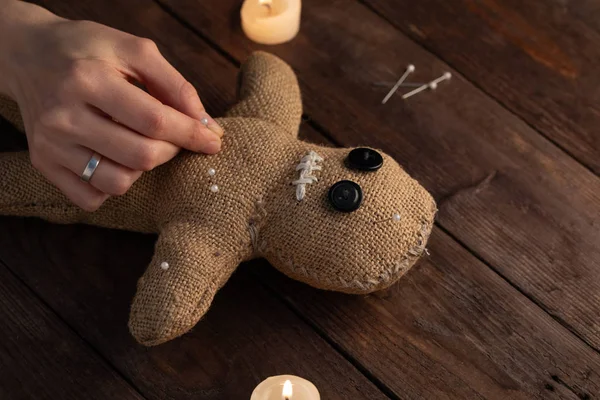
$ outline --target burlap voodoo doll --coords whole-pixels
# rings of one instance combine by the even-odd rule
[[[221,153],[212,156],[183,152],[171,161],[143,175],[125,195],[110,198],[94,213],[85,212],[75,206],[31,166],[27,152],[0,153],[0,214],[39,217],[55,223],[83,223],[111,228],[158,234],[153,260],[139,281],[131,309],[129,327],[134,337],[143,345],[157,345],[183,334],[192,328],[208,310],[215,295],[241,262],[262,256],[287,276],[318,288],[358,294],[367,293],[388,287],[402,276],[423,252],[432,227],[436,207],[433,198],[389,156],[370,148],[345,149],[324,147],[297,140],[302,108],[299,87],[292,68],[274,56],[258,51],[245,62],[240,73],[239,102],[219,122],[225,132]],[[0,114],[22,128],[17,106],[5,99],[0,101]]]

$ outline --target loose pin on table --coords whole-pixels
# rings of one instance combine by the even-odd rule
[[[406,99],[419,93],[427,89],[435,90],[437,88],[438,84],[442,82],[442,81],[449,80],[452,76],[450,72],[446,72],[440,77],[409,92],[403,95],[401,98]]]
[[[415,70],[415,66],[411,64],[409,64],[406,68],[405,72],[404,73],[399,79],[393,87],[384,98],[382,101],[382,104],[385,104],[397,90],[404,81],[408,76],[411,73]]]
[[[373,82],[372,85],[376,87],[378,87],[391,88],[394,84],[395,86],[395,82],[385,81],[381,81],[383,82]],[[404,82],[399,85],[399,87],[415,88],[425,84],[425,83]]]

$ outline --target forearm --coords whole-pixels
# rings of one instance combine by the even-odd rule
[[[14,75],[13,71],[18,67],[19,54],[26,50],[27,42],[27,38],[36,27],[49,22],[56,21],[58,17],[42,7],[22,1],[12,0],[0,0],[0,92],[11,97],[13,92],[12,87],[14,83]]]

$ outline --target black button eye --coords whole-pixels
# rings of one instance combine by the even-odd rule
[[[351,212],[357,210],[360,206],[362,202],[363,196],[361,187],[355,182],[344,180],[345,181],[340,181],[331,186],[328,196],[331,204],[336,210],[343,212]]]
[[[383,163],[383,158],[380,153],[372,149],[366,148],[356,148],[351,151],[348,155],[346,161],[348,167],[353,169],[365,171],[373,171],[377,170],[382,167]]]

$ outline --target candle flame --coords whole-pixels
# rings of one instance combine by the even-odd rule
[[[282,396],[284,399],[285,400],[290,400],[292,396],[293,392],[292,384],[290,380],[286,380],[283,386],[282,395]]]

